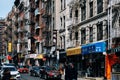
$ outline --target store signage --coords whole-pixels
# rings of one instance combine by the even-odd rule
[[[12,52],[12,43],[10,41],[8,44],[8,52]]]
[[[75,48],[71,48],[66,50],[67,56],[76,55],[82,54],[81,53],[81,47],[77,47]]]
[[[120,52],[120,46],[118,47],[107,50],[107,52],[108,54],[113,53]]]
[[[82,54],[86,54],[93,53],[105,52],[106,48],[106,43],[104,42],[99,42],[95,43],[89,44],[82,46]]]

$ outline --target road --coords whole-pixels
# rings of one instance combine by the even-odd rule
[[[38,77],[34,77],[29,75],[30,74],[21,74],[21,80],[46,80],[44,79],[42,79]],[[59,80],[61,79],[45,79],[47,80]]]
[[[20,80],[45,80],[43,79],[38,78],[40,77],[35,77],[31,76],[28,74],[21,74],[21,78],[23,79]]]

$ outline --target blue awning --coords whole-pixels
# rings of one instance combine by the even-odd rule
[[[97,43],[93,43],[82,46],[82,54],[97,53],[104,52],[106,51],[106,43],[104,42],[95,42]]]

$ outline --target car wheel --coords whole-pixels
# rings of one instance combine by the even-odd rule
[[[35,73],[33,73],[33,76],[35,76]]]

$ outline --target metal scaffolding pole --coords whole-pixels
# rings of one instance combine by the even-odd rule
[[[112,33],[112,0],[110,2],[110,47],[111,49],[112,41],[112,36],[113,38]]]
[[[109,0],[108,11],[108,49],[110,49],[112,44],[112,0]]]

